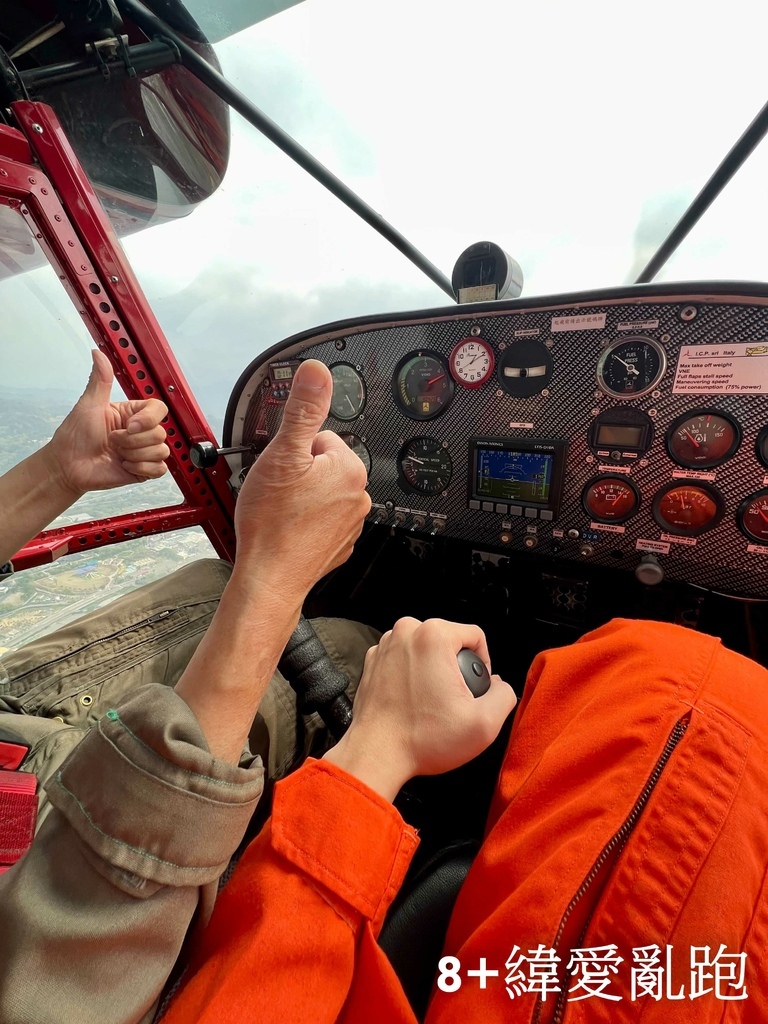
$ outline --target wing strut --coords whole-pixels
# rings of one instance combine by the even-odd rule
[[[746,161],[768,131],[768,105],[767,103],[725,157],[698,195],[693,201],[638,277],[635,283],[646,283],[651,281],[735,174]]]
[[[178,52],[182,65],[270,140],[402,253],[447,294],[455,301],[455,294],[449,279],[399,232],[328,169],[251,102],[179,37],[173,30],[136,0],[117,0],[117,7],[151,39],[167,40]]]

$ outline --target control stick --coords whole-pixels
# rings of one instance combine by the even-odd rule
[[[201,469],[210,468],[215,465],[220,456],[250,452],[254,446],[250,445],[218,448],[211,441],[203,441],[192,445],[190,449],[190,459],[195,467]]]
[[[472,649],[463,648],[457,655],[458,665],[467,686],[475,698],[479,697],[486,693],[490,687],[491,681],[486,665]]]

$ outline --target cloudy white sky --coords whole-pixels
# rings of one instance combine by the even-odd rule
[[[526,295],[617,285],[630,280],[767,98],[764,47],[768,19],[763,2],[713,3],[689,0],[648,0],[641,6],[591,0],[541,0],[524,4],[513,0],[390,0],[385,5],[348,0],[308,0],[215,46],[225,74],[262,109],[342,178],[449,275],[455,259],[469,243],[487,238],[498,243],[522,264]],[[219,423],[233,382],[258,351],[297,331],[345,316],[448,304],[447,297],[404,258],[234,114],[230,167],[220,190],[186,219],[149,229],[125,241],[126,249],[207,414]],[[0,285],[5,313],[0,330],[3,384],[78,390],[86,374],[88,339],[53,276],[36,271]],[[768,141],[763,144],[658,279],[768,279]]]

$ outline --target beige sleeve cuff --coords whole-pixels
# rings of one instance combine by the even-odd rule
[[[247,769],[218,760],[208,752],[205,738],[189,706],[171,689],[158,683],[144,687],[104,717],[71,754],[45,787],[50,799],[93,854],[124,876],[124,887],[138,896],[150,894],[158,885],[199,886],[218,878],[242,839],[262,792],[264,771],[259,758]]]

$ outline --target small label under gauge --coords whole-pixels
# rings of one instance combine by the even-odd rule
[[[605,464],[599,464],[597,468],[600,473],[608,473],[612,475],[631,475],[631,467],[614,464],[609,465]]]
[[[668,554],[670,549],[670,544],[652,540],[638,539],[635,545],[636,550],[660,554]]]
[[[509,422],[509,429],[521,429],[530,430],[534,428],[534,424],[530,422]]]
[[[540,335],[540,329],[536,328],[534,329],[526,329],[516,330],[514,333],[514,337],[518,338],[527,337],[532,337]]]
[[[594,530],[618,534],[623,534],[625,531],[625,527],[620,525],[595,522],[590,522],[590,528]]]
[[[678,535],[662,533],[662,540],[670,543],[687,546],[696,546],[697,542],[697,539],[693,537],[686,537]]]
[[[764,555],[768,555],[768,546],[761,545],[749,544],[747,547],[747,552],[750,553]]]
[[[676,470],[672,472],[672,477],[676,479],[693,479],[712,482],[716,480],[717,474],[714,472],[698,472],[691,470]]]
[[[617,325],[617,331],[630,331],[653,330],[659,327],[659,319],[652,319],[650,320],[627,322],[622,322]]]

